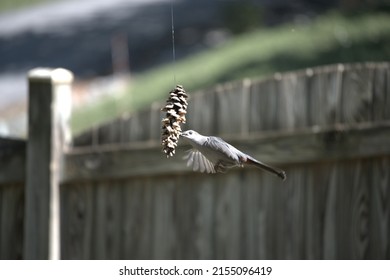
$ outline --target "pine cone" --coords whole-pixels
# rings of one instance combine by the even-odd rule
[[[185,114],[187,113],[187,108],[188,104],[187,100],[188,96],[184,89],[181,85],[177,85],[176,88],[171,91],[165,105],[161,110],[166,112],[166,117],[162,119],[162,140],[163,152],[169,157],[174,155],[177,144],[182,130],[180,124],[186,122]]]

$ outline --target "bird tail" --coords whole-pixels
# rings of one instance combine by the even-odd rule
[[[280,169],[272,167],[255,159],[251,157],[248,157],[246,161],[246,164],[252,165],[258,168],[263,169],[276,175],[282,179],[284,181],[286,178],[286,172]]]

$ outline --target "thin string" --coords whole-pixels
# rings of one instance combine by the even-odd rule
[[[171,1],[171,25],[172,43],[172,48],[173,66],[174,70],[173,68],[174,88],[176,85],[176,58],[175,45],[175,41],[174,32],[175,34],[174,27],[174,18],[173,5],[173,1]]]

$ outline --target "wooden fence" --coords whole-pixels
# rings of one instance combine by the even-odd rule
[[[217,86],[203,92],[190,94],[187,126],[202,133],[222,136],[239,148],[266,162],[282,167],[288,174],[285,182],[256,169],[235,169],[225,174],[209,175],[192,173],[180,158],[188,147],[180,146],[174,158],[166,159],[160,150],[159,139],[162,102],[147,109],[87,131],[73,140],[74,146],[63,153],[60,194],[60,213],[61,229],[60,246],[62,259],[390,259],[390,67],[389,63],[335,65],[276,75],[268,79],[239,81]],[[26,246],[26,221],[25,209],[30,202],[26,198],[24,168],[22,163],[26,161],[25,145],[20,141],[19,146],[1,154],[3,166],[0,170],[0,258],[34,258],[26,252],[43,250]],[[48,210],[47,219],[57,215]],[[45,244],[45,251],[56,245]],[[43,230],[48,231],[47,224],[42,223]]]

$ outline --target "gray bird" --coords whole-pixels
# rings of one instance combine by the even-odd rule
[[[242,152],[219,137],[209,136],[204,136],[193,130],[188,130],[181,133],[181,136],[185,138],[193,148],[184,158],[187,160],[187,166],[192,166],[194,171],[206,172],[209,173],[224,172],[229,168],[237,167],[242,167],[245,165],[251,165],[275,174],[283,180],[287,179],[285,171],[275,168],[265,164]]]

